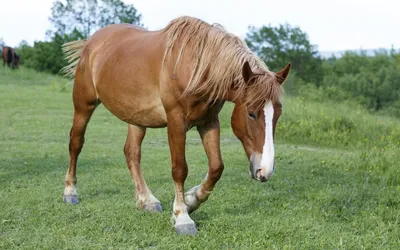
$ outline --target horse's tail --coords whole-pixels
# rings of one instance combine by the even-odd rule
[[[82,54],[83,48],[86,42],[86,40],[76,40],[78,41],[74,41],[63,44],[62,48],[65,55],[65,59],[68,61],[68,65],[62,68],[60,72],[65,76],[69,78],[74,78],[77,66],[77,65]]]

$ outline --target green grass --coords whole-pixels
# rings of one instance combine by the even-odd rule
[[[78,167],[78,191],[81,203],[75,206],[62,203],[63,181],[68,164],[68,135],[72,120],[71,86],[63,87],[68,81],[57,77],[38,73],[23,68],[18,71],[0,69],[0,249],[399,249],[400,245],[400,158],[399,141],[400,120],[372,115],[357,107],[332,103],[314,103],[298,98],[286,97],[284,109],[276,135],[276,172],[268,183],[253,182],[248,175],[248,163],[241,144],[233,135],[229,126],[231,105],[227,105],[222,112],[222,133],[221,146],[226,167],[223,176],[207,202],[192,215],[199,229],[197,236],[177,236],[169,221],[171,215],[174,191],[170,168],[170,158],[165,129],[149,130],[144,142],[142,164],[145,177],[154,194],[163,204],[164,212],[160,214],[149,214],[136,209],[133,197],[133,187],[123,154],[127,126],[101,106],[95,113],[88,127],[85,146],[81,154]],[[207,172],[207,159],[195,130],[190,130],[187,148],[189,172],[186,188],[197,185]]]

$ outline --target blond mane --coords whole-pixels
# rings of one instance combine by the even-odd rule
[[[173,74],[176,75],[179,69],[182,57],[184,53],[189,53],[190,58],[194,58],[191,66],[192,72],[188,85],[182,96],[195,95],[207,96],[208,103],[214,102],[226,96],[232,85],[237,89],[235,98],[241,98],[241,102],[248,107],[256,107],[258,110],[268,100],[275,102],[279,101],[282,94],[282,88],[276,80],[275,73],[271,72],[264,63],[249,49],[244,41],[238,37],[226,31],[221,25],[217,24],[211,25],[201,20],[190,17],[181,17],[171,21],[169,25],[163,30],[167,34],[166,47],[163,61],[163,65],[171,55],[175,44],[178,42],[181,46],[178,51],[177,59],[174,66],[174,70]],[[243,64],[248,61],[254,73],[260,73],[248,85],[244,80],[242,74]]]

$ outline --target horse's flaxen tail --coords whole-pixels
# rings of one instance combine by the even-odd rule
[[[78,63],[83,51],[83,48],[86,42],[86,40],[76,40],[78,41],[74,41],[63,44],[62,48],[65,55],[65,59],[68,61],[68,65],[62,68],[60,72],[65,76],[69,78],[74,78],[77,66]]]

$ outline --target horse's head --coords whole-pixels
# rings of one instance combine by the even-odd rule
[[[274,156],[274,147],[273,138],[276,125],[280,115],[281,115],[282,106],[280,102],[276,100],[274,102],[270,100],[265,100],[262,107],[261,110],[255,102],[253,105],[243,105],[244,101],[239,100],[234,103],[236,104],[231,119],[231,123],[233,131],[238,138],[242,143],[250,162],[250,166],[249,170],[251,177],[262,182],[267,181],[272,175],[275,167]],[[252,84],[252,81],[257,81],[258,76],[262,79],[262,74],[256,74],[252,72],[248,63],[245,63],[243,70],[243,77],[247,84]],[[273,79],[273,84],[282,84],[288,76],[290,69],[290,63],[284,69],[272,75]]]

